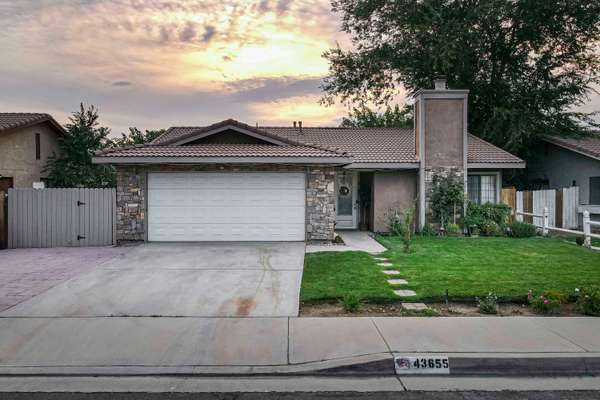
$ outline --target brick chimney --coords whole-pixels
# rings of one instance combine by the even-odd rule
[[[429,209],[428,198],[434,173],[449,173],[451,170],[464,177],[464,186],[466,192],[467,166],[467,120],[468,90],[460,90],[448,89],[446,77],[440,76],[434,79],[434,89],[421,89],[414,94],[415,132],[416,154],[420,160],[419,181],[419,226],[423,227]]]

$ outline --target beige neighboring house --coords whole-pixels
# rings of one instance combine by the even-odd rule
[[[5,191],[9,188],[32,188],[34,183],[43,181],[44,177],[43,170],[50,155],[58,151],[58,138],[67,132],[49,114],[37,113],[0,113],[0,190]]]
[[[117,240],[184,241],[328,241],[333,239],[335,229],[360,229],[382,232],[387,231],[391,209],[403,210],[416,206],[419,224],[424,224],[428,207],[427,197],[434,173],[454,171],[463,177],[469,198],[476,203],[499,202],[503,170],[526,167],[523,160],[483,140],[468,134],[467,121],[468,91],[447,89],[445,80],[437,80],[435,89],[421,90],[414,95],[415,125],[413,129],[379,128],[343,128],[307,127],[297,122],[285,127],[252,126],[230,119],[208,126],[172,127],[150,144],[99,152],[93,161],[117,166]]]

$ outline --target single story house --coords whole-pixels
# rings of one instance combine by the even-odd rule
[[[58,151],[58,138],[67,133],[49,114],[39,113],[0,113],[0,191],[5,191],[9,188],[32,188],[34,183],[43,181],[44,177],[43,170],[49,156]]]
[[[452,170],[463,176],[471,199],[478,202],[497,202],[500,198],[502,171],[508,168],[524,168],[524,161],[495,146],[467,133],[467,90],[448,90],[444,81],[436,81],[436,89],[419,91],[414,95],[415,129],[375,128],[319,128],[302,126],[302,122],[286,127],[250,126],[230,119],[205,127],[172,127],[150,144],[121,149],[111,149],[97,154],[93,162],[114,164],[117,171],[117,240],[180,241],[315,241],[334,239],[334,229],[367,229],[386,232],[391,209],[404,209],[416,205],[420,225],[425,221],[428,191],[434,172]]]
[[[593,136],[580,139],[570,138],[549,137],[542,140],[538,145],[533,148],[532,156],[528,160],[527,174],[529,182],[541,189],[556,189],[575,186],[579,187],[579,213],[582,214],[585,210],[589,211],[593,219],[600,219],[600,131]]]

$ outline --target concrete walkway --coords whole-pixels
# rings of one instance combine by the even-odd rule
[[[338,231],[337,234],[341,237],[345,244],[326,244],[306,245],[306,253],[328,251],[362,251],[374,254],[378,254],[387,250],[387,249],[371,237],[369,232],[363,231]]]
[[[1,317],[0,322],[0,374],[59,373],[125,374],[138,373],[284,373],[304,372],[353,364],[389,360],[392,354],[411,354],[438,353],[468,358],[544,357],[565,359],[572,357],[594,359],[600,369],[600,318],[484,317],[426,318],[421,317],[341,318],[152,318],[145,317],[79,318],[28,318]]]

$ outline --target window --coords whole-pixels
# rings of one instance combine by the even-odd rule
[[[590,177],[589,180],[589,192],[590,194],[589,203],[593,205],[600,205],[600,177]]]
[[[36,160],[40,160],[41,158],[41,150],[40,135],[41,134],[37,133],[35,135],[35,154]]]
[[[469,200],[474,203],[479,204],[483,204],[488,202],[493,203],[497,202],[497,175],[468,175],[467,190]]]

